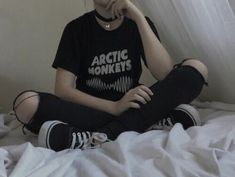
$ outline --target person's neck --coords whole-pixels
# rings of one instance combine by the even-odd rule
[[[112,14],[111,12],[106,10],[105,8],[98,5],[95,5],[95,9],[97,13],[101,16],[106,19],[106,20],[102,20],[102,17],[101,19],[96,16],[96,19],[97,21],[105,30],[110,31],[111,31],[119,27],[122,23],[124,18],[116,18],[108,22],[107,21],[107,19],[112,19]]]
[[[112,16],[111,12],[98,5],[95,5],[95,8],[98,13],[103,17],[108,19],[111,18],[112,18]]]

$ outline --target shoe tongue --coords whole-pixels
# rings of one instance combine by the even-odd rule
[[[74,149],[83,149],[83,150],[91,147],[93,142],[90,141],[93,140],[91,135],[91,132],[86,131],[82,131],[76,128],[72,127],[70,128],[69,139],[69,147],[67,148]]]
[[[173,117],[173,116],[169,117],[168,117],[166,122],[168,126],[171,126],[175,124],[176,122],[174,118]]]
[[[68,140],[67,138],[68,142],[68,144],[67,148],[70,148],[75,149],[73,148],[77,146],[75,145],[77,144],[73,145],[74,147],[71,147],[73,142],[73,133],[77,133],[76,132],[75,128],[71,127],[69,130]]]

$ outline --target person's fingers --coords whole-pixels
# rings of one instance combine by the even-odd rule
[[[116,1],[117,0],[110,0],[106,6],[106,8],[104,9],[109,10]]]
[[[117,9],[116,8],[114,12],[115,16],[116,17],[119,19],[120,19],[119,10]]]
[[[122,18],[124,15],[122,11],[119,11],[120,18]]]
[[[122,18],[123,14],[121,10],[118,10],[118,15],[120,20]]]
[[[144,104],[148,103],[147,102],[143,97],[137,94],[135,94],[134,97],[135,100],[140,102]]]
[[[112,19],[116,18],[115,17],[115,12],[116,8],[115,10],[115,5],[112,5],[111,9]]]
[[[140,107],[140,105],[139,104],[134,102],[130,102],[130,107],[133,108],[139,109]]]
[[[145,91],[150,95],[153,95],[154,94],[151,89],[144,85],[141,85],[140,88]]]
[[[144,98],[146,99],[144,100],[151,101],[151,98],[148,93],[140,88],[138,88],[137,93],[138,94]]]
[[[122,10],[123,2],[120,0],[115,3],[116,15],[120,20],[121,18],[121,17],[123,14]]]

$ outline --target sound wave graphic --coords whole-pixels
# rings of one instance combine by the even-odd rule
[[[93,78],[89,80],[86,81],[86,85],[92,88],[94,88],[100,91],[106,90],[110,90],[113,89],[119,92],[124,93],[132,87],[133,83],[133,82],[132,78],[131,78],[127,76],[122,76],[124,77],[120,77],[118,80],[111,84],[108,84],[102,81],[101,79],[97,78]]]

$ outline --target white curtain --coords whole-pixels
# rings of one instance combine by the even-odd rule
[[[208,66],[209,70],[209,87],[205,88],[201,96],[201,100],[210,100],[227,102],[231,103],[235,103],[235,17],[234,13],[235,5],[235,0],[158,0],[137,0],[138,4],[142,9],[154,22],[159,31],[162,42],[171,55],[173,59],[177,62],[183,58],[192,57],[198,58]]]

